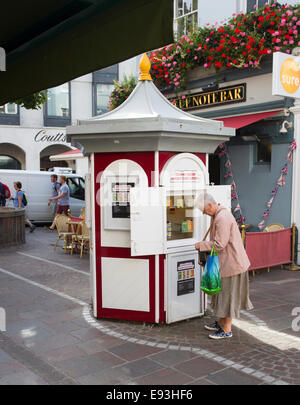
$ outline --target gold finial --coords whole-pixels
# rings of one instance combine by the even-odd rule
[[[148,80],[152,80],[151,76],[149,72],[150,71],[151,65],[150,61],[146,53],[144,53],[140,61],[139,67],[140,71],[139,81]]]

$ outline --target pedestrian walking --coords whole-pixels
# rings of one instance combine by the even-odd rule
[[[57,201],[57,205],[56,214],[61,214],[63,213],[67,215],[70,207],[70,191],[68,185],[66,184],[66,180],[67,180],[66,176],[60,176],[59,183],[61,184],[58,195],[56,196],[51,197],[49,200],[50,204],[53,201]],[[54,230],[55,225],[54,224],[54,220],[52,224],[48,229],[50,230]]]
[[[254,308],[249,298],[249,285],[248,270],[250,263],[244,247],[239,229],[235,219],[230,211],[216,202],[214,198],[208,193],[203,193],[197,198],[195,206],[205,214],[211,216],[210,241],[202,241],[195,244],[195,248],[201,252],[210,252],[213,246],[218,253],[220,265],[221,285],[221,291],[217,294],[212,296],[211,305],[214,316],[219,319],[212,324],[204,326],[206,329],[214,332],[208,336],[213,339],[232,338],[232,318],[240,318],[240,310],[248,310]]]
[[[59,193],[59,188],[60,190],[61,185],[58,181],[58,177],[56,174],[52,174],[50,178],[51,179],[52,193],[52,197],[57,197]],[[54,200],[50,201],[49,199],[48,204],[49,207],[51,204],[52,209],[53,219],[54,219],[56,214],[57,208],[57,200]]]
[[[16,182],[14,182],[14,187],[16,191],[16,193],[15,197],[11,197],[12,201],[13,199],[13,204],[15,208],[23,208],[25,207],[24,202],[24,194],[22,190],[22,183],[18,181]],[[31,233],[35,230],[36,226],[31,223],[26,214],[25,215],[25,223],[30,227],[30,231]]]

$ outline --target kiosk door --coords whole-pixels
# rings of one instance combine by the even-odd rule
[[[198,316],[202,315],[204,311],[203,297],[200,288],[201,269],[198,263],[198,254],[195,250],[193,251],[174,253],[167,254],[167,271],[168,275],[167,292],[167,301],[166,322],[170,323]]]

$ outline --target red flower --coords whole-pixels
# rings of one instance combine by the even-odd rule
[[[222,63],[218,61],[216,61],[215,64],[216,67],[218,68],[222,67]]]

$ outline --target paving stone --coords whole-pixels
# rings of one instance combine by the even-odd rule
[[[194,354],[190,351],[179,351],[167,350],[158,353],[154,355],[150,356],[151,359],[167,367],[172,366],[178,363],[194,358],[196,355]]]
[[[121,366],[115,367],[120,371],[121,371],[127,376],[131,378],[135,378],[145,376],[163,368],[161,365],[148,358],[143,358],[141,359],[129,362]]]
[[[195,378],[198,378],[203,377],[213,372],[224,369],[224,365],[222,365],[212,360],[207,359],[203,358],[196,358],[191,360],[183,362],[174,366],[174,368],[191,376]]]
[[[129,361],[137,359],[143,357],[145,357],[158,352],[162,350],[161,349],[138,344],[129,342],[108,349],[111,353],[115,354],[124,359]]]
[[[0,385],[43,385],[47,383],[43,380],[43,379],[29,371],[30,370],[25,370],[27,371],[12,373],[14,374],[8,374],[5,376],[0,378]]]
[[[184,374],[174,370],[174,369],[167,368],[153,373],[143,377],[138,378],[134,380],[138,385],[177,385],[188,384],[194,379]]]
[[[91,355],[82,356],[61,361],[55,363],[56,367],[65,373],[74,378],[81,377],[88,374],[92,374],[104,369],[124,363],[125,361],[115,356],[110,353],[102,352]]]

